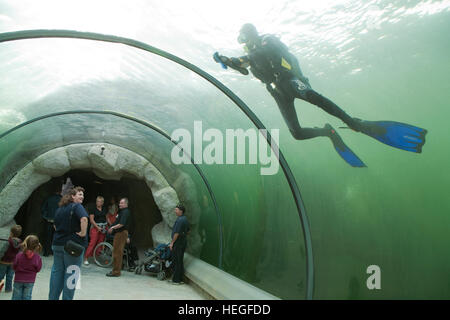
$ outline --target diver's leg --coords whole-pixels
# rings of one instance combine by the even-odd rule
[[[290,87],[293,91],[293,93],[296,97],[311,103],[321,108],[328,113],[340,119],[345,123],[351,128],[355,130],[359,131],[359,122],[350,116],[343,110],[332,101],[318,93],[314,90],[308,85],[297,79],[293,79],[295,80],[290,80]]]
[[[293,137],[298,140],[302,140],[309,139],[321,136],[330,136],[330,130],[325,128],[302,128],[299,123],[294,103],[294,99],[290,98],[283,97],[280,93],[275,90],[268,85],[267,88],[268,90],[274,98],[282,115],[284,120],[290,131]]]
[[[329,137],[335,149],[342,158],[350,165],[356,167],[365,167],[365,164],[348,148],[334,129],[330,124],[325,124],[324,128],[301,128],[299,124],[294,104],[294,98],[287,99],[276,91],[271,91],[269,90],[274,97],[277,103],[281,113],[292,135],[298,140],[308,139],[320,136],[324,136]]]

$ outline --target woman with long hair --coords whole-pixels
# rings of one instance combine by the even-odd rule
[[[54,253],[54,262],[51,270],[49,300],[58,300],[61,294],[63,300],[73,300],[76,285],[81,271],[80,267],[83,259],[83,251],[78,256],[74,256],[65,251],[64,247],[68,241],[72,241],[86,248],[87,246],[87,237],[86,237],[88,221],[88,214],[82,205],[84,198],[84,188],[80,187],[75,187],[69,191],[69,193],[63,196],[56,211],[54,223],[55,227],[52,249]]]

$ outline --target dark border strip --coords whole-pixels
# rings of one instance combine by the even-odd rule
[[[145,126],[155,131],[171,142],[181,150],[190,160],[198,172],[206,186],[213,202],[217,216],[219,225],[219,259],[218,264],[220,269],[223,269],[222,262],[223,258],[223,230],[222,217],[218,207],[217,202],[211,187],[201,168],[195,163],[190,154],[180,147],[176,141],[172,140],[170,136],[163,130],[145,121],[135,118],[131,116],[111,111],[76,110],[68,111],[53,113],[34,118],[18,125],[1,134],[0,135],[0,139],[21,128],[38,121],[57,116],[79,114],[94,114],[111,115],[129,120]]]
[[[183,66],[196,73],[211,83],[232,100],[246,115],[255,125],[260,130],[267,130],[260,120],[240,98],[219,81],[198,67],[176,56],[142,42],[127,38],[90,32],[84,32],[69,30],[53,30],[39,29],[37,30],[27,30],[3,33],[0,34],[0,42],[4,42],[24,39],[43,38],[74,38],[119,43],[147,51],[163,57]],[[288,164],[281,151],[272,140],[269,132],[265,131],[264,135],[268,143],[277,154],[272,144],[274,144],[276,150],[280,150],[278,156],[280,164],[287,179],[296,204],[303,231],[307,258],[307,270],[306,299],[310,300],[313,298],[314,286],[314,269],[312,245],[312,241],[309,222],[304,204],[297,184],[294,176]]]

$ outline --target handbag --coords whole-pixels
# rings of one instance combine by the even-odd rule
[[[84,247],[77,243],[72,240],[68,240],[70,241],[67,241],[64,247],[65,252],[74,257],[79,257],[82,253],[84,249]]]
[[[64,248],[65,252],[74,257],[79,257],[82,253],[84,249],[85,248],[81,245],[72,240],[68,240],[65,245]],[[74,205],[73,204],[71,209],[70,216],[70,235],[72,232],[72,221],[73,209]]]

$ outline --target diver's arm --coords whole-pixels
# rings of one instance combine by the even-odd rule
[[[231,57],[231,58],[221,55],[219,55],[219,58],[223,63],[232,68],[246,68],[250,66],[249,60],[248,56],[238,57],[240,58]]]
[[[248,57],[244,56],[239,58],[233,58],[235,57],[230,58],[222,55],[219,55],[217,51],[213,56],[213,57],[216,62],[221,63],[224,68],[229,67],[235,70],[240,72],[241,74],[248,75],[249,72],[246,68],[250,65]]]
[[[250,65],[250,60],[248,56],[241,56],[243,57],[235,58],[230,58],[235,66],[236,65],[237,65],[242,68],[248,68]]]

